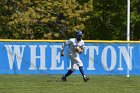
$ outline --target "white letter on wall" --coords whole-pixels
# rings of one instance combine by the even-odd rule
[[[23,56],[24,50],[24,48],[27,46],[23,45],[12,45],[14,46],[10,45],[5,45],[8,56],[10,68],[12,70],[13,69],[14,59],[16,56],[18,70],[20,70]],[[14,50],[12,52],[12,48],[13,46]],[[20,49],[21,47],[21,51],[20,53]]]
[[[37,69],[36,66],[36,59],[39,58],[40,58],[40,65],[39,70],[46,70],[47,69],[45,65],[45,59],[46,47],[48,46],[44,45],[39,45],[40,49],[40,56],[36,56],[36,51],[37,45],[29,45],[29,46],[31,50],[31,57],[30,68],[28,69],[32,70],[36,70]]]
[[[60,52],[57,52],[57,49],[60,48],[61,50],[62,46],[63,45],[52,45],[50,46],[52,51],[52,56],[51,60],[52,60],[51,64],[51,68],[49,69],[54,70],[63,70],[64,68],[64,62],[63,60],[61,64],[58,68],[57,63],[60,63]]]
[[[85,49],[84,48],[85,52],[84,52],[86,56],[87,50],[89,50],[89,54],[88,55],[89,55],[89,64],[88,64],[88,67],[87,70],[95,70],[95,67],[94,67],[94,52],[96,51],[97,55],[98,55],[98,46],[86,46]],[[94,50],[96,50],[94,51]]]
[[[118,70],[123,70],[122,65],[122,56],[123,56],[126,62],[127,66],[129,70],[132,70],[132,48],[134,47],[128,47],[128,52],[125,46],[118,46],[119,50],[120,48],[120,54],[119,52],[120,58],[120,62]]]
[[[101,58],[102,64],[105,70],[110,71],[113,69],[114,69],[114,68],[116,65],[116,53],[115,49],[111,46],[106,46],[103,50]],[[111,64],[110,69],[107,65],[107,59],[108,49],[112,50],[111,51]]]

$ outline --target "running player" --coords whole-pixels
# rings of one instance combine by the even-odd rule
[[[61,56],[64,56],[64,50],[66,45],[68,45],[68,49],[67,54],[68,57],[71,61],[71,69],[69,70],[68,71],[61,79],[63,80],[61,81],[66,81],[66,78],[70,75],[76,70],[74,65],[77,65],[79,68],[81,75],[82,73],[83,79],[85,82],[86,82],[91,79],[91,77],[87,77],[84,73],[83,66],[83,64],[79,56],[79,52],[80,54],[84,49],[84,41],[82,39],[82,35],[83,37],[82,31],[77,31],[76,34],[76,38],[72,38],[68,40],[64,43],[62,47]],[[81,51],[80,49],[78,52],[77,47],[80,47]]]

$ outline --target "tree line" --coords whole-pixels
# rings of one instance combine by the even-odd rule
[[[60,39],[68,39],[71,37],[75,37],[75,31],[78,30],[82,30],[84,34],[83,39],[90,40],[126,40],[126,36],[127,30],[126,32],[127,20],[127,0],[1,0],[0,3],[0,38],[3,39],[51,39],[55,40]],[[131,2],[131,31],[130,36],[131,40],[138,40],[140,39],[140,35],[139,31],[140,27],[140,0],[130,0]]]

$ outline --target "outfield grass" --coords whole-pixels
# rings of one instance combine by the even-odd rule
[[[68,76],[67,82],[62,82],[60,78],[61,78],[61,75],[0,75],[0,93],[140,93],[140,76],[130,76],[129,78],[125,76],[90,76],[93,78],[88,82],[84,83],[80,75],[73,75],[69,77]]]

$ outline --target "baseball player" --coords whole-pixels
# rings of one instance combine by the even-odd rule
[[[61,81],[66,81],[66,78],[70,75],[76,70],[74,65],[77,65],[79,68],[81,75],[82,73],[83,79],[85,82],[86,82],[92,78],[90,77],[88,77],[84,74],[83,65],[82,61],[80,60],[79,53],[81,53],[84,49],[84,41],[82,39],[82,34],[83,36],[82,31],[77,31],[76,34],[76,38],[72,38],[66,41],[62,46],[61,56],[64,56],[64,51],[66,44],[68,47],[67,56],[70,58],[71,62],[71,69],[69,70],[68,71],[61,79],[63,80]]]

